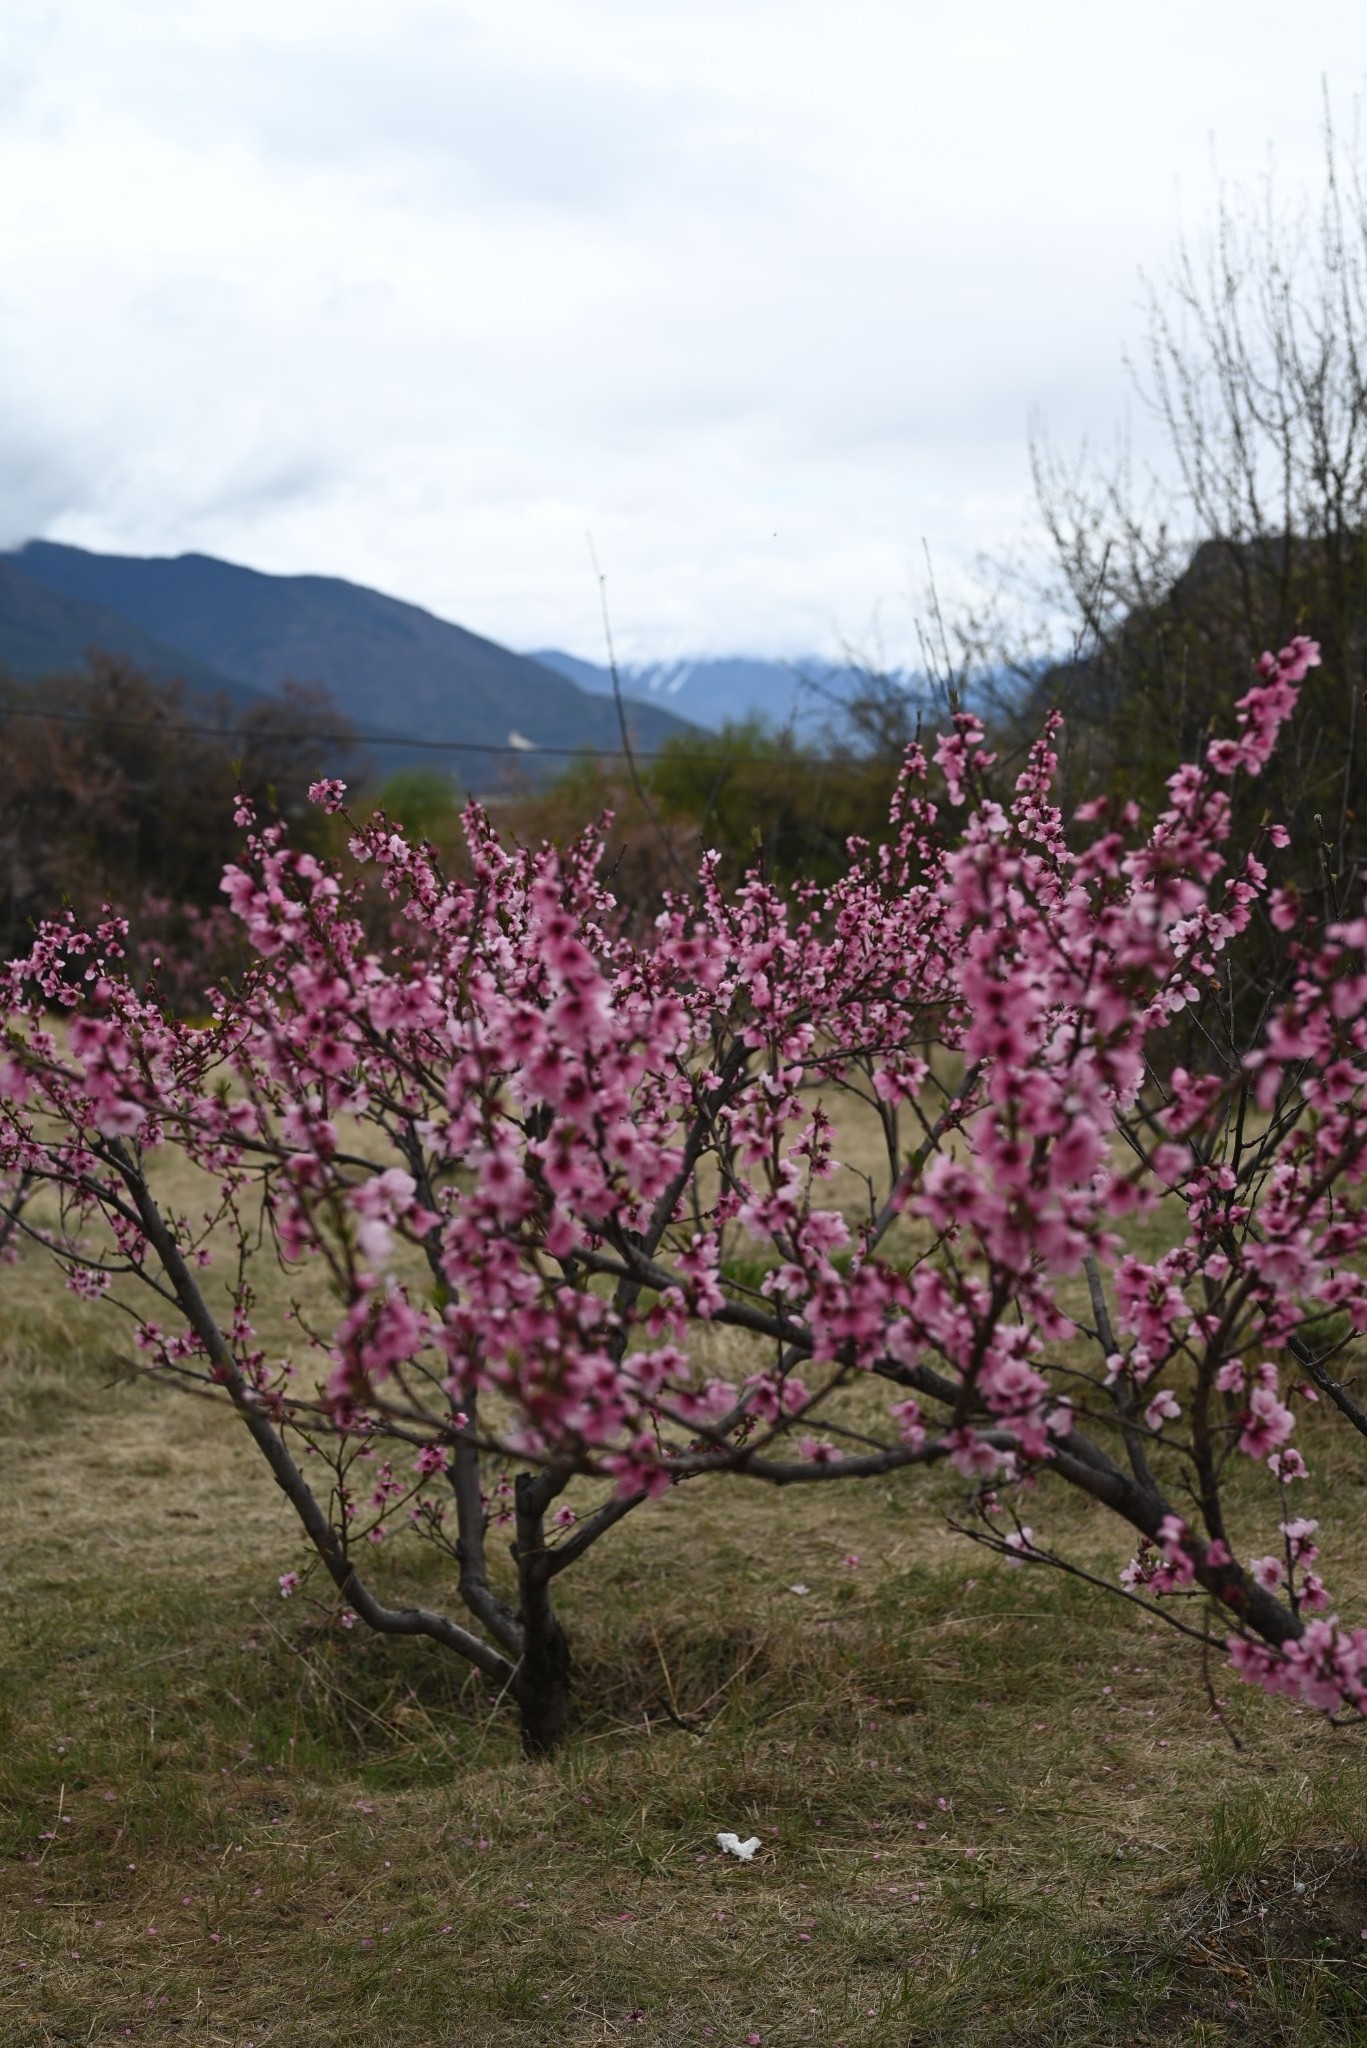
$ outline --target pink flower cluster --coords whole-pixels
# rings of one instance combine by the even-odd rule
[[[159,1372],[228,1391],[258,1435],[289,1428],[333,1471],[331,1525],[341,1545],[407,1524],[442,1544],[454,1491],[467,1581],[473,1514],[514,1520],[531,1495],[504,1486],[510,1461],[537,1475],[546,1506],[574,1474],[604,1490],[600,1509],[555,1516],[569,1558],[637,1501],[713,1472],[808,1484],[949,1460],[989,1517],[1002,1491],[1050,1478],[1100,1500],[1142,1539],[1125,1587],[1137,1599],[1211,1595],[1235,1618],[1238,1669],[1322,1704],[1361,1703],[1361,1644],[1322,1610],[1310,1520],[1286,1520],[1280,1489],[1307,1469],[1296,1435],[1333,1318],[1366,1329],[1367,917],[1327,928],[1299,947],[1261,1037],[1196,1073],[1174,1055],[1175,1028],[1222,998],[1228,963],[1273,893],[1267,866],[1231,854],[1228,778],[1264,767],[1318,649],[1302,639],[1265,662],[1238,710],[1239,733],[1176,774],[1153,830],[1094,805],[1069,831],[1053,800],[1054,720],[1010,789],[994,793],[982,727],[961,716],[932,757],[909,751],[885,844],[853,847],[841,880],[786,897],[757,874],[727,895],[711,858],[642,945],[627,939],[591,834],[566,849],[505,847],[478,806],[468,810],[469,879],[452,880],[380,816],[353,828],[358,881],[297,850],[240,806],[246,848],[222,884],[255,963],[205,1029],[182,1024],[139,995],[119,966],[119,929],[50,924],[3,974],[8,1027],[0,1067],[0,1194],[34,1178],[58,1191],[63,1223],[45,1238],[77,1289],[156,1287],[177,1302],[184,1329],[150,1343]],[[327,1274],[337,1313],[294,1321],[287,1358],[268,1357],[247,1275],[262,1246]],[[1264,1473],[1283,1549],[1237,1561],[1223,1519],[1224,1476],[1241,1459]],[[171,1147],[218,1191],[201,1218],[161,1213],[144,1163]],[[359,899],[367,875],[392,899],[394,940],[376,950]],[[987,1520],[981,1538],[1025,1564],[1051,1556],[1027,1527],[1000,1537]],[[716,1324],[752,1355],[723,1373],[701,1363]],[[211,1310],[193,1272],[221,1259],[228,1307]],[[1136,1214],[1169,1233],[1153,1257],[1126,1248]],[[871,1433],[860,1387],[884,1385],[886,1426]],[[1205,1526],[1178,1517],[1194,1470]],[[329,781],[312,792],[330,810],[345,793]],[[387,1441],[403,1461],[365,1473]]]
[[[1320,665],[1320,650],[1314,641],[1299,635],[1276,656],[1265,654],[1258,663],[1262,682],[1251,689],[1236,707],[1240,736],[1237,740],[1219,739],[1212,741],[1207,751],[1207,762],[1218,774],[1229,775],[1239,768],[1256,777],[1274,753],[1280,728],[1296,707],[1297,687],[1311,668]]]

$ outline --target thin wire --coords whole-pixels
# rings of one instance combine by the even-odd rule
[[[733,765],[778,769],[795,765],[805,770],[824,768],[848,772],[871,763],[876,757],[819,756],[796,753],[787,759],[748,758],[724,752],[681,752],[669,747],[643,751],[601,747],[513,746],[505,744],[454,741],[396,735],[340,734],[263,728],[259,735],[214,725],[148,720],[0,704],[0,727],[6,718],[23,718],[187,736],[204,736],[250,744],[253,738],[329,745],[354,744],[360,749],[379,746],[509,757],[528,761],[538,756],[580,760],[644,760],[668,760],[686,764]]]

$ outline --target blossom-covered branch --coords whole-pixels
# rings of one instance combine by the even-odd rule
[[[1019,1560],[1060,1558],[1003,1507],[1044,1480],[1081,1491],[1129,1527],[1137,1547],[1125,1588],[1170,1604],[1197,1590],[1224,1612],[1235,1665],[1249,1677],[1331,1709],[1367,1706],[1367,1636],[1340,1623],[1317,1569],[1316,1523],[1289,1504],[1307,1472],[1303,1422],[1323,1391],[1351,1424],[1362,1414],[1332,1363],[1367,1322],[1363,1213],[1367,917],[1319,928],[1274,880],[1280,827],[1240,854],[1230,846],[1229,778],[1262,772],[1317,651],[1303,639],[1265,661],[1237,711],[1238,733],[1174,776],[1155,824],[1095,803],[1067,828],[1053,801],[1055,721],[1002,794],[977,720],[961,713],[933,755],[909,750],[885,845],[853,845],[843,879],[783,895],[758,874],[726,896],[712,858],[643,944],[632,943],[598,872],[601,843],[506,849],[478,807],[467,812],[470,877],[456,882],[379,816],[353,829],[350,882],[240,806],[246,848],[223,882],[255,963],[202,1029],[167,1016],[125,973],[116,918],[89,934],[59,920],[7,971],[0,1135],[6,1214],[64,1265],[71,1286],[135,1306],[147,1369],[224,1392],[253,1434],[349,1612],[445,1641],[518,1699],[530,1747],[550,1747],[566,1724],[569,1653],[549,1596],[552,1580],[652,1496],[726,1475],[788,1486],[949,1463],[961,1474],[985,1539]],[[448,1551],[471,1628],[373,1599],[354,1558],[405,1528]],[[267,1356],[251,1281],[263,1250],[330,1279],[336,1313],[294,1313],[289,1356]],[[1228,993],[1241,942],[1261,923],[1282,933],[1286,973],[1251,1044],[1236,1042]],[[171,1214],[154,1193],[159,1155],[170,1148],[200,1168],[215,1195],[199,1218]],[[359,912],[367,874],[392,898],[394,939],[376,952]],[[487,1538],[510,1530],[506,1582]]]

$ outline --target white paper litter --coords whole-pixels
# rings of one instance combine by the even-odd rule
[[[762,1844],[758,1836],[742,1841],[735,1832],[724,1831],[718,1833],[716,1837],[719,1847],[725,1853],[733,1855],[743,1862],[751,1861]]]

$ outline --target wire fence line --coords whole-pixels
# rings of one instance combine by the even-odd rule
[[[576,761],[661,761],[718,768],[743,765],[747,768],[821,770],[847,773],[879,762],[877,754],[817,755],[795,749],[788,757],[769,757],[716,750],[687,749],[671,744],[653,749],[626,749],[584,744],[575,747],[448,740],[406,735],[285,730],[272,725],[263,728],[259,736],[277,742],[383,747],[507,758],[528,763],[537,758]],[[161,733],[178,736],[200,736],[248,744],[255,735],[220,725],[127,718],[112,714],[70,712],[52,708],[0,705],[0,728],[10,718]]]

